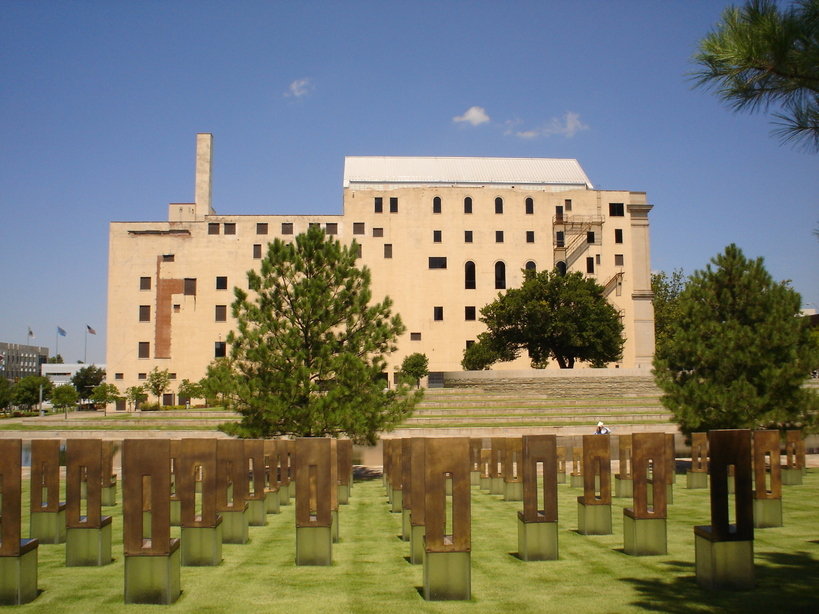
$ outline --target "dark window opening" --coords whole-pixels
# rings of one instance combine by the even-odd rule
[[[624,255],[622,254],[615,254],[614,258],[614,262],[615,266],[624,266]]]
[[[375,237],[383,237],[384,233],[384,229],[382,228],[373,228],[372,231],[372,236]]]
[[[527,270],[536,271],[536,263],[533,261],[527,261],[525,265],[525,269]]]
[[[224,226],[224,234],[227,235],[235,235],[236,233],[236,224],[234,223],[225,223]]]
[[[525,214],[530,215],[534,214],[534,205],[533,200],[531,197],[527,197],[525,201]]]
[[[226,342],[222,341],[216,341],[214,347],[214,358],[221,358],[226,357]]]
[[[473,231],[469,230],[465,231],[464,232],[464,242],[467,243],[472,243],[473,241]]]
[[[353,234],[356,235],[361,235],[365,234],[365,223],[363,222],[354,222],[353,227]]]
[[[506,289],[506,270],[505,263],[501,261],[495,264],[495,289]]]
[[[615,243],[623,243],[623,233],[622,229],[615,229],[614,232]]]
[[[256,234],[259,235],[267,235],[268,233],[268,224],[266,223],[257,223],[256,226]]]
[[[495,200],[495,213],[498,214],[502,214],[503,212],[503,199],[500,197],[496,197]]]
[[[429,257],[429,269],[447,269],[447,257]]]
[[[444,319],[443,316],[443,306],[434,306],[433,320],[437,321],[441,321]]]
[[[624,203],[609,203],[609,216],[624,216]]]
[[[423,338],[421,332],[411,332],[410,335],[410,340],[413,341],[419,341]]]
[[[393,252],[392,248],[392,244],[384,244],[384,258],[388,258],[386,259],[392,258]]]
[[[252,253],[252,257],[255,259],[261,259],[262,257],[262,245],[260,244],[253,244]]]
[[[151,277],[140,277],[140,282],[139,286],[140,290],[150,290],[152,286],[152,284]]]
[[[441,198],[437,196],[433,198],[433,213],[436,214],[440,214],[442,209],[441,202]]]
[[[189,296],[196,296],[196,278],[184,278],[184,289],[183,294]]]
[[[162,261],[165,262],[174,262],[176,257],[172,254],[165,254],[163,255],[162,256]]]
[[[218,223],[209,223],[208,226],[208,234],[211,235],[218,235],[220,232],[220,224]]]
[[[434,230],[433,233],[433,242],[436,243],[441,243],[442,241],[442,231],[440,230]]]
[[[529,243],[534,243],[535,241],[535,235],[534,231],[526,231],[526,242]]]
[[[139,322],[150,322],[150,305],[139,305]]]
[[[146,359],[150,357],[150,342],[138,342],[138,358],[142,359]]]
[[[497,230],[496,232],[495,230],[495,239],[496,243],[503,243],[504,241],[504,231]]]
[[[115,379],[120,380],[124,379],[124,374],[122,373],[115,373]]]
[[[470,261],[467,261],[464,266],[465,289],[476,289],[476,268],[474,262]]]
[[[472,321],[476,320],[476,306],[465,306],[465,321]]]
[[[564,247],[565,245],[564,231],[557,231],[555,240],[556,242],[556,247]]]
[[[594,273],[595,266],[595,262],[593,257],[587,257],[586,260],[586,272],[590,274]]]
[[[465,197],[464,200],[464,213],[467,214],[471,214],[472,212],[472,198],[470,197]]]
[[[398,198],[396,197],[390,197],[389,204],[390,209],[390,213],[397,213],[398,211]]]
[[[382,213],[383,211],[383,198],[381,197],[375,197],[374,200],[374,212],[377,213]]]
[[[327,235],[337,235],[338,233],[338,224],[336,223],[326,223],[325,227],[325,231]]]
[[[286,235],[292,235],[294,231],[294,226],[292,222],[283,222],[281,225],[281,234]]]
[[[563,261],[558,261],[556,265],[557,272],[564,277],[567,271],[567,266],[565,262]]]
[[[227,322],[227,305],[215,305],[215,322]]]
[[[564,203],[565,209],[568,213],[568,211],[572,211],[572,199],[564,199]]]
[[[224,290],[228,289],[228,280],[227,276],[216,276],[216,283],[215,288],[218,290]]]
[[[595,232],[593,231],[587,231],[587,243],[592,244],[596,243],[595,242]]]

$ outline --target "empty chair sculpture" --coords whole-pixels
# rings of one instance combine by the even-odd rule
[[[0,605],[18,605],[27,603],[37,598],[38,570],[38,539],[21,539],[22,467],[22,441],[18,439],[0,439]]]
[[[557,493],[557,472],[556,435],[528,435],[522,437],[522,462],[521,460],[523,510],[518,512],[518,554],[523,561],[553,560],[558,558],[558,537],[557,524],[558,516]]]

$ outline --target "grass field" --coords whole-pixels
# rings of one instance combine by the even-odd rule
[[[192,613],[225,612],[240,614],[284,613],[403,612],[481,613],[516,612],[576,614],[653,611],[674,612],[818,612],[819,598],[816,593],[819,576],[819,471],[812,469],[802,486],[784,487],[784,527],[755,531],[756,590],[741,592],[710,592],[699,589],[694,578],[694,543],[692,526],[709,522],[708,492],[684,489],[685,476],[677,476],[673,505],[669,506],[668,556],[632,557],[622,553],[622,508],[629,500],[615,499],[612,509],[614,533],[608,536],[583,536],[577,533],[576,489],[560,484],[559,561],[524,562],[517,558],[516,514],[522,503],[505,501],[472,488],[472,600],[468,602],[425,602],[420,593],[423,568],[408,563],[409,544],[400,540],[401,515],[390,514],[381,480],[355,482],[350,504],[340,508],[341,542],[333,546],[334,565],[327,567],[295,567],[294,505],[283,507],[279,515],[269,515],[267,527],[250,527],[250,544],[224,546],[222,565],[209,568],[182,567],[182,597],[171,606],[124,605],[121,507],[105,508],[114,518],[114,562],[101,568],[65,568],[65,545],[41,545],[39,549],[39,594],[35,601],[13,610],[21,612],[67,613],[160,611]],[[28,535],[27,512],[22,533]]]

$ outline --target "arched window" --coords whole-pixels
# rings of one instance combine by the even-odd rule
[[[534,214],[534,205],[533,200],[530,196],[525,199],[525,214],[530,215]]]
[[[506,289],[506,267],[504,262],[500,261],[495,264],[495,289]]]
[[[556,264],[556,268],[559,274],[562,275],[566,275],[567,270],[567,266],[565,262],[563,261],[558,261]]]
[[[528,270],[535,271],[536,273],[536,263],[533,261],[527,261],[525,265],[525,269]]]
[[[439,196],[435,196],[433,200],[433,214],[437,214],[441,213],[441,199]]]
[[[472,212],[472,198],[470,197],[465,197],[464,200],[464,213],[467,214],[471,214]]]
[[[495,213],[498,214],[502,214],[503,212],[503,199],[500,197],[496,197],[495,200]]]
[[[474,262],[470,261],[467,261],[464,266],[464,271],[465,289],[476,289],[476,271]]]

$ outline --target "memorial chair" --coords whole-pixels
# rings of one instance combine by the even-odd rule
[[[667,553],[667,505],[666,501],[667,489],[667,474],[669,469],[667,440],[664,433],[635,433],[632,437],[631,451],[633,467],[632,477],[633,483],[633,507],[623,509],[624,552],[630,555],[659,555]]]
[[[40,544],[63,544],[66,539],[66,503],[60,500],[60,439],[36,439],[31,441],[30,510],[30,538],[37,539]]]
[[[38,596],[38,540],[33,538],[25,539],[21,538],[22,494],[22,441],[18,439],[0,439],[0,605],[21,605],[32,601]]]
[[[522,437],[522,459],[521,463],[523,511],[518,511],[518,556],[525,561],[555,560],[558,558],[558,530],[557,477],[557,448],[555,435],[527,435]]]
[[[753,506],[754,528],[783,527],[782,498],[782,482],[780,460],[780,434],[778,430],[758,430],[753,432],[753,470],[755,487],[753,493]]]
[[[708,487],[708,469],[709,443],[707,433],[691,433],[691,467],[687,473],[687,489],[700,489]]]
[[[296,542],[296,565],[332,565],[332,515],[331,490],[335,489],[331,440],[327,438],[300,438],[295,440],[296,450],[294,461],[296,488],[295,504]]]
[[[111,472],[110,465],[106,465],[105,442],[99,439],[68,439],[66,448],[66,566],[103,566],[112,562],[112,516],[102,516],[103,484],[111,484]]]
[[[583,461],[583,482],[584,494],[577,498],[578,504],[578,532],[585,535],[603,535],[612,533],[611,504],[611,480],[610,435],[593,435],[583,435],[582,457]]]

